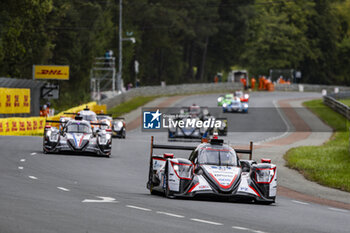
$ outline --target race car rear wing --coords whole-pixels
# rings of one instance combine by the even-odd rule
[[[151,164],[152,162],[153,149],[166,149],[183,150],[193,150],[197,148],[194,146],[186,146],[170,145],[154,144],[154,136],[151,136],[151,143],[150,158],[151,162],[150,160]]]
[[[252,160],[253,148],[253,143],[251,140],[249,149],[236,149],[233,147],[232,147],[235,151],[236,153],[243,154],[249,154],[249,160]]]

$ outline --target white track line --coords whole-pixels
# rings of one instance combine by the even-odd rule
[[[21,159],[20,162],[25,162],[27,160],[25,159]]]
[[[280,138],[284,137],[289,133],[290,129],[290,125],[289,125],[287,120],[282,113],[278,105],[277,104],[276,100],[274,100],[273,103],[278,113],[282,119],[287,128],[287,129],[283,134],[276,136],[269,137],[267,138],[254,143],[254,144],[259,145],[263,143],[279,139]]]
[[[305,205],[309,205],[309,203],[299,201],[295,200],[292,200],[292,202],[299,204]]]
[[[262,231],[250,229],[245,227],[236,226],[232,226],[233,229],[241,230],[248,231],[256,233],[267,233]]]
[[[166,212],[158,211],[156,213],[165,215],[173,217],[182,218],[186,217],[185,216],[174,214]]]
[[[147,211],[151,211],[153,210],[141,207],[130,205],[126,205],[126,207],[140,210]]]
[[[19,170],[23,170],[23,167],[21,166],[18,167]]]
[[[27,176],[31,179],[37,180],[38,178],[34,176]]]
[[[334,208],[331,207],[327,209],[340,212],[344,212],[344,213],[348,212],[348,211],[344,209]]]
[[[242,230],[250,231],[250,229],[244,227],[236,226],[232,226],[233,229]]]
[[[214,222],[200,219],[192,218],[190,220],[198,222],[210,224],[215,225],[224,225],[222,223]]]
[[[36,155],[38,153],[34,152],[29,155]]]
[[[63,191],[67,191],[66,192],[70,191],[70,190],[63,187],[56,187],[59,189]]]

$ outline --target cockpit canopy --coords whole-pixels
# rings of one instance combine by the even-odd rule
[[[230,147],[226,145],[208,145],[201,147],[194,151],[189,159],[196,163],[200,165],[207,165],[228,166],[238,166],[239,162],[236,152]]]
[[[82,119],[90,122],[93,121],[97,121],[97,117],[95,112],[88,110],[84,110],[79,112],[80,117],[82,117]]]
[[[66,132],[69,133],[92,133],[91,126],[89,124],[80,122],[70,122],[66,127]]]

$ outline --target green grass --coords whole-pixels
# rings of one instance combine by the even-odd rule
[[[301,172],[306,178],[326,186],[350,192],[350,164],[349,141],[349,134],[348,127],[343,127],[349,125],[349,122],[341,115],[324,105],[323,105],[322,100],[314,100],[303,103],[307,107],[318,116],[327,124],[333,128],[335,132],[330,140],[321,146],[306,146],[290,149],[284,156],[287,162],[287,166]]]
[[[337,100],[339,101],[349,106],[350,106],[350,99],[339,99],[341,100]]]
[[[108,114],[112,114],[112,117],[118,117],[124,114],[131,112],[131,111],[136,109],[141,106],[142,106],[151,101],[159,97],[157,96],[151,96],[143,97],[139,96],[141,97],[136,97],[132,99],[114,107],[108,110]]]

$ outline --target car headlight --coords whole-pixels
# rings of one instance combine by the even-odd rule
[[[106,136],[98,137],[98,141],[100,145],[106,145],[108,142],[110,138],[109,139],[110,135],[104,135]]]
[[[256,179],[257,183],[270,183],[275,174],[275,169],[260,169],[262,170],[257,170],[256,175]]]
[[[59,135],[57,134],[51,134],[50,141],[55,142],[57,142],[59,137]]]
[[[193,173],[193,166],[189,164],[187,165],[179,165],[175,163],[171,162],[172,167],[173,165],[174,170],[177,175],[178,176],[183,179],[187,179],[191,178],[191,177]]]

